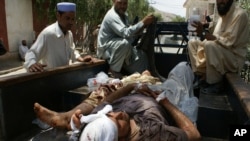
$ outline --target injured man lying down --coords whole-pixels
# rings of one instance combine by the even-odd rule
[[[158,79],[151,76],[149,71],[146,71],[139,75],[132,75],[129,82],[127,77],[120,81],[116,80],[108,81],[108,84],[101,84],[98,88],[91,92],[90,96],[74,108],[66,112],[55,112],[37,103],[34,104],[34,110],[38,119],[47,124],[54,129],[61,129],[70,130],[71,135],[63,135],[69,140],[92,141],[165,141],[169,140],[184,141],[194,141],[202,139],[195,125],[196,118],[197,116],[198,100],[193,93],[193,81],[194,77],[191,69],[187,62],[179,62],[171,71],[165,82],[159,83]],[[142,81],[141,76],[150,81]],[[136,79],[131,79],[136,77]]]

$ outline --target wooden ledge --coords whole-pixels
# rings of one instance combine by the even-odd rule
[[[49,69],[43,72],[34,72],[30,73],[30,72],[18,74],[17,75],[13,75],[0,78],[0,87],[5,86],[12,85],[18,83],[22,83],[30,80],[35,79],[52,76],[56,74],[66,73],[72,71],[82,69],[86,69],[106,63],[103,59],[92,64],[78,63],[66,66],[59,67],[54,69]]]
[[[238,98],[246,113],[249,118],[250,118],[250,85],[245,82],[239,75],[240,74],[234,73],[227,73],[226,76],[226,78],[233,89],[233,90]]]

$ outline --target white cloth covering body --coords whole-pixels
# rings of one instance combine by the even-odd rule
[[[193,87],[194,74],[191,68],[187,62],[180,62],[171,70],[166,81],[160,86],[163,91],[157,98],[156,100],[159,101],[164,98],[166,98],[173,104],[181,110],[185,115],[189,117],[192,122],[196,122],[197,118],[198,110],[198,98],[194,96]]]

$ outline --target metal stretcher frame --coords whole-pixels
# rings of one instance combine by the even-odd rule
[[[161,53],[163,53],[163,52],[162,48],[165,47],[179,48],[177,54],[179,54],[181,48],[185,49],[187,47],[188,39],[189,41],[188,37],[187,22],[157,22],[156,29],[156,35],[155,37],[157,42],[153,45],[156,47],[159,47]],[[180,37],[177,35],[180,35],[181,39],[177,39],[177,40],[181,40],[181,43],[161,43],[160,38],[161,35],[172,35],[177,38]]]

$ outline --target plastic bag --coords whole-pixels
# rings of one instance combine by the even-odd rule
[[[103,72],[101,72],[97,74],[95,78],[90,78],[87,80],[87,84],[90,91],[92,91],[99,87],[101,84],[104,84],[108,82],[109,78],[107,74]]]
[[[104,84],[108,82],[109,78],[107,74],[103,72],[101,72],[96,75],[96,79],[97,83]]]

